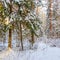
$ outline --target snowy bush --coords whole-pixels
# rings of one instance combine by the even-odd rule
[[[42,43],[38,43],[38,45],[37,49],[44,50],[47,46],[45,43],[41,42]]]

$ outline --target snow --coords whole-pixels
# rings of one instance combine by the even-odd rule
[[[35,47],[33,49],[21,51],[17,51],[13,49],[8,49],[4,51],[3,50],[0,54],[0,60],[60,60],[60,48],[56,47],[51,47],[48,45],[42,42],[36,41],[38,42],[34,43],[33,47]],[[35,48],[36,48],[36,49],[35,50]]]

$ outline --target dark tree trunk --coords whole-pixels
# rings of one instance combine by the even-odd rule
[[[9,29],[9,35],[8,44],[8,48],[11,48],[11,44],[12,38],[12,31],[13,30]],[[10,0],[10,10],[9,14],[13,13],[12,12],[12,0]],[[9,17],[9,19],[10,19],[10,18]]]
[[[8,48],[11,48],[12,44],[11,46],[12,36],[12,32],[10,28],[9,30],[9,35],[8,44]]]
[[[33,47],[34,39],[34,33],[32,31],[31,33],[32,45]]]
[[[23,46],[22,35],[22,24],[20,22],[20,35],[21,45],[23,51]]]

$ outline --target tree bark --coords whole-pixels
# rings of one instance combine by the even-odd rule
[[[11,44],[12,38],[12,31],[10,27],[9,31],[9,35],[8,42],[8,48],[11,48]],[[10,10],[9,14],[13,13],[12,12],[12,0],[10,0]],[[9,17],[9,19],[10,19],[10,18]]]
[[[34,33],[32,31],[31,33],[32,45],[33,47],[34,39]]]
[[[50,25],[50,31],[52,31],[52,9],[51,11],[52,5],[52,0],[49,0],[49,9],[50,9],[49,13]]]
[[[22,35],[22,24],[20,22],[20,35],[21,45],[23,51],[23,46]]]
[[[9,29],[9,35],[8,44],[8,48],[11,48],[12,44],[11,45],[12,37],[12,31],[13,30]]]

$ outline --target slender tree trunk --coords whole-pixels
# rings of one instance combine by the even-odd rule
[[[22,24],[20,22],[20,35],[21,45],[23,51],[23,46],[22,35]]]
[[[52,0],[49,0],[49,9],[50,9],[49,13],[50,25],[50,31],[52,31]]]
[[[9,35],[8,44],[8,48],[11,48],[11,44],[12,38],[12,31],[13,30],[9,29]]]
[[[12,38],[12,31],[13,30],[9,29],[9,33],[8,44],[8,48],[11,48],[11,44]],[[12,11],[12,0],[10,0],[10,15]],[[10,19],[10,18],[9,17],[9,19]]]
[[[34,39],[34,33],[32,31],[31,33],[32,45],[33,47]]]

